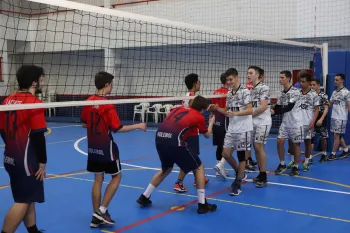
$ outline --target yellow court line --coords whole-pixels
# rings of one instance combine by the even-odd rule
[[[338,186],[348,188],[350,188],[350,185],[343,184],[339,183],[326,180],[309,177],[303,176],[293,176],[296,178],[305,179],[313,181],[322,182],[320,183],[325,183]],[[290,176],[287,174],[281,174],[279,175],[286,176]]]
[[[336,221],[338,221],[350,223],[350,220],[346,219],[335,218],[327,216],[323,216],[304,212],[300,212],[289,210],[283,209],[273,208],[266,206],[257,205],[246,203],[227,200],[215,198],[208,198],[206,199],[210,200],[227,203],[238,205],[246,206],[255,208],[264,209],[275,211],[290,213],[291,214],[302,215],[310,217],[326,219]],[[197,198],[197,196],[189,194],[184,194],[161,190],[157,190],[157,192],[174,195],[190,197]],[[71,179],[90,182],[94,182],[94,180],[87,179],[75,177],[66,177],[67,179]],[[130,188],[144,190],[144,188],[136,186],[133,186],[120,184],[121,187],[125,187]],[[107,231],[101,230],[103,232],[108,233],[111,231]],[[108,184],[108,182],[103,182],[104,184]]]
[[[46,131],[45,136],[47,136],[51,134],[52,132],[51,128],[47,128],[47,133]]]

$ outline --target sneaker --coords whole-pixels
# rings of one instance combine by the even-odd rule
[[[251,171],[255,171],[255,169],[253,165],[252,166],[252,161],[251,163],[248,159],[246,162],[245,170],[248,172]]]
[[[287,167],[288,166],[284,165],[279,164],[278,167],[275,172],[276,175],[282,174],[287,168]]]
[[[205,198],[205,204],[198,203],[198,207],[197,212],[199,214],[203,214],[211,212],[215,212],[217,208],[217,205],[215,204],[209,204]]]
[[[265,187],[267,184],[267,179],[260,179],[258,180],[257,180],[255,184],[256,184],[256,187],[261,188]]]
[[[290,174],[290,176],[295,176],[299,175],[299,168],[295,166],[292,166]]]
[[[349,152],[350,151],[346,152],[343,151],[338,157],[339,158],[346,158],[348,156]]]
[[[227,179],[226,172],[223,166],[219,163],[214,167],[214,170],[221,175],[219,177],[224,180],[225,180]]]
[[[320,163],[324,162],[328,160],[328,158],[326,154],[322,154],[320,160],[319,161]]]
[[[252,179],[252,182],[255,183],[259,180],[261,179],[261,173],[259,173],[258,176]]]
[[[206,185],[209,181],[209,177],[208,179],[206,175],[205,178],[205,183]],[[196,180],[194,180],[194,186],[196,186]],[[186,191],[187,191],[187,190],[186,189]]]
[[[312,158],[310,158],[309,161],[309,165],[313,164],[314,163]]]
[[[305,172],[309,171],[309,163],[304,162],[303,165],[303,172]]]
[[[294,161],[290,161],[287,166],[288,171],[290,168],[291,170],[292,165],[293,167]]]
[[[150,201],[150,196],[148,199],[145,195],[144,197],[144,194],[139,195],[141,196],[136,200],[137,203],[144,207],[147,206],[151,205],[152,203],[151,199]]]
[[[330,154],[329,158],[328,156],[328,161],[332,161],[337,159],[336,155],[332,153],[333,154]]]
[[[105,224],[103,223],[105,222],[99,219],[94,216],[92,216],[92,219],[90,225],[91,228],[98,228],[101,224]]]
[[[241,187],[241,185],[237,184],[234,182],[231,186],[231,190],[230,195],[233,196],[237,196],[242,192]]]
[[[180,193],[188,192],[187,191],[187,189],[182,182],[176,182],[174,186],[174,190]]]
[[[103,213],[98,209],[93,215],[93,216],[102,221],[106,223],[106,224],[110,224],[111,225],[115,224],[115,221],[111,219],[111,217],[109,213],[108,214],[108,210],[104,213]]]

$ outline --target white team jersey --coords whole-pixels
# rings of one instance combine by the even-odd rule
[[[246,88],[240,85],[238,89],[234,92],[232,89],[228,91],[226,102],[226,106],[230,111],[235,112],[242,111],[246,109],[246,105],[251,103],[251,98],[250,91]],[[252,115],[249,115],[245,116],[234,116],[229,118],[229,121],[228,132],[233,133],[240,133],[252,131],[253,129]]]
[[[331,118],[343,120],[347,120],[348,118],[348,106],[347,104],[350,100],[350,93],[348,89],[344,87],[343,89],[333,91],[332,95],[330,99],[330,100],[333,104],[333,106]]]
[[[289,103],[295,103],[295,104],[292,110],[283,114],[282,124],[287,128],[298,128],[303,125],[301,110],[298,103],[299,102],[300,94],[300,90],[292,86],[286,91],[281,91],[280,95],[277,101],[277,105],[282,105],[286,107]]]
[[[191,100],[183,100],[182,105],[185,107],[189,107],[189,101]],[[186,95],[187,96],[194,96],[195,94],[191,92],[187,92]]]
[[[301,110],[301,115],[304,122],[304,125],[307,126],[310,124],[314,116],[314,111],[315,107],[320,105],[320,99],[319,95],[313,90],[311,89],[306,93],[305,94],[301,91],[303,90],[300,90],[300,101],[299,106]]]
[[[270,103],[270,91],[269,87],[265,84],[261,82],[258,83],[258,84],[251,89],[251,95],[253,111],[260,107],[260,102],[263,100],[268,100]],[[272,125],[272,122],[270,108],[268,107],[264,112],[259,115],[255,117],[253,117],[253,124],[256,125]]]

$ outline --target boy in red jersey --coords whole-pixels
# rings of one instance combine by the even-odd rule
[[[154,189],[159,186],[162,182],[171,172],[175,163],[179,166],[182,171],[186,174],[191,171],[194,173],[197,185],[198,199],[198,206],[197,213],[202,214],[215,211],[217,207],[215,204],[208,204],[205,198],[205,181],[204,168],[199,156],[198,150],[191,139],[193,137],[191,131],[195,130],[203,134],[206,138],[210,137],[215,119],[213,115],[209,121],[209,126],[207,129],[203,113],[209,106],[209,101],[201,96],[197,96],[193,101],[190,108],[183,107],[183,106],[173,109],[160,126],[156,133],[156,146],[162,166],[162,170],[155,174],[147,188],[143,194],[141,194],[137,201],[141,206],[147,206],[151,204],[150,196]]]
[[[107,209],[119,185],[121,178],[121,170],[118,146],[113,140],[112,132],[117,133],[126,132],[138,129],[146,131],[146,124],[143,123],[125,126],[120,123],[118,115],[113,104],[108,104],[104,105],[85,106],[82,111],[81,120],[83,123],[83,127],[87,128],[88,152],[87,170],[90,172],[95,173],[95,179],[92,190],[93,208],[94,212],[90,226],[93,227],[98,227],[100,224],[105,223],[112,225],[116,222],[111,219]],[[99,72],[95,77],[95,85],[97,89],[97,94],[88,98],[89,101],[96,100],[106,100],[106,95],[110,94],[112,89],[114,76],[106,72]],[[101,203],[101,191],[105,173],[111,175],[112,179],[106,189],[105,194]]]
[[[225,121],[227,120],[226,116],[217,111],[215,111],[211,114],[214,114],[216,119],[214,123],[213,130],[213,145],[217,147],[216,151],[216,155],[217,163],[222,162],[223,165],[225,162],[225,158],[222,157],[223,148],[226,129],[228,127],[228,123]],[[223,85],[224,86],[214,91],[214,95],[227,95],[229,88],[231,88],[232,82],[232,78],[231,76],[227,77],[228,76],[224,73],[220,76],[220,80]],[[212,104],[217,105],[221,108],[225,108],[226,106],[226,97],[222,97],[220,98],[215,98],[212,100]],[[216,175],[219,177],[220,175],[217,171]]]
[[[200,89],[200,82],[198,74],[190,73],[192,74],[188,74],[185,78],[185,84],[188,90],[188,91],[185,96],[195,96],[196,94]],[[178,179],[174,185],[174,190],[181,193],[186,192],[187,192],[187,188],[184,186],[183,181],[186,175],[181,169],[178,176]],[[185,100],[181,103],[185,107],[190,107],[192,103],[193,99],[189,100]],[[199,133],[195,131],[193,131],[193,136],[199,135]],[[205,179],[206,183],[210,181],[209,180],[206,176]],[[199,152],[199,145],[197,149]],[[196,183],[194,180],[194,185],[196,185]],[[192,137],[195,138],[199,138],[197,137]]]
[[[43,180],[46,175],[46,164],[47,160],[45,135],[44,134],[47,130],[44,109],[30,109],[26,110],[21,110],[0,112],[0,129],[1,135],[5,144],[4,161],[5,168],[9,175],[13,197],[15,203],[8,212],[2,229],[2,233],[14,233],[22,221],[23,221],[29,233],[38,233],[43,231],[39,231],[36,225],[36,218],[35,203],[42,203],[45,201],[44,194]],[[44,73],[42,67],[32,66],[22,66],[17,72],[16,76],[19,87],[19,91],[11,95],[4,100],[3,105],[43,103],[39,99],[35,97],[35,91],[40,87],[43,82]]]

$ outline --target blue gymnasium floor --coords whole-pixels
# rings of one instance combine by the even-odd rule
[[[269,184],[266,188],[258,189],[250,181],[243,186],[243,193],[237,197],[229,196],[228,191],[231,181],[222,181],[215,178],[215,172],[211,169],[215,164],[215,150],[210,140],[201,137],[201,157],[205,164],[210,181],[207,185],[206,193],[212,203],[216,203],[218,207],[217,212],[199,216],[196,212],[197,204],[196,190],[193,184],[193,175],[190,175],[184,180],[189,192],[185,194],[177,194],[173,192],[173,185],[178,175],[174,171],[152,196],[153,206],[149,208],[140,208],[135,201],[144,190],[160,164],[157,157],[154,145],[154,138],[155,130],[150,128],[148,132],[137,131],[115,135],[115,140],[119,146],[124,169],[121,185],[109,208],[112,217],[116,222],[115,226],[96,229],[90,229],[89,224],[91,220],[92,210],[90,193],[94,176],[85,172],[87,147],[84,130],[78,124],[49,123],[50,130],[47,138],[49,159],[46,172],[50,175],[45,182],[46,198],[46,203],[37,205],[38,226],[46,231],[51,233],[102,232],[128,232],[132,233],[149,232],[157,233],[166,232],[249,232],[266,232],[270,233],[293,232],[324,233],[322,232],[343,233],[350,233],[349,199],[350,195],[350,158],[320,164],[316,156],[310,171],[306,173],[301,171],[299,177],[269,175]],[[13,203],[9,186],[9,181],[6,171],[1,166],[0,171],[0,194],[1,198],[0,213],[1,225],[7,211]],[[278,164],[275,135],[271,135],[266,146],[268,157],[268,171],[274,170]],[[17,232],[27,232],[22,224]],[[256,174],[249,173],[247,178],[252,179]],[[171,210],[176,205],[184,208]],[[3,144],[0,149],[2,155],[4,149]],[[111,178],[107,177],[106,182]]]

